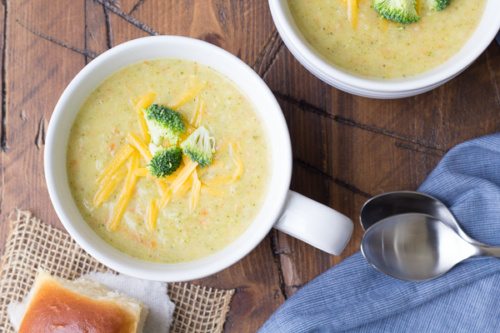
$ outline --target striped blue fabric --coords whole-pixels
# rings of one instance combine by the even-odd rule
[[[434,280],[419,282],[405,282],[386,276],[368,265],[360,253],[356,253],[309,283],[283,304],[260,329],[260,333],[297,332],[452,332],[470,332],[493,333],[500,332],[500,260],[486,257],[469,259],[458,265],[448,273]],[[468,234],[479,241],[500,246],[500,134],[494,134],[458,145],[447,154],[419,189],[440,199],[450,208]]]

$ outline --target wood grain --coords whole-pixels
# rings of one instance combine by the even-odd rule
[[[468,69],[454,80],[431,92],[415,97],[390,101],[374,100],[355,96],[327,87],[301,67],[286,49],[282,50],[265,79],[275,93],[285,113],[294,145],[295,169],[292,188],[333,207],[353,218],[355,225],[354,236],[342,257],[329,257],[285,235],[279,235],[277,241],[288,296],[309,280],[338,262],[358,249],[362,231],[357,222],[359,210],[367,197],[383,192],[401,189],[416,189],[448,149],[467,139],[496,131],[500,129],[498,87],[500,72],[500,48],[493,42],[486,52]]]
[[[213,276],[194,282],[217,287],[237,289],[225,328],[227,332],[254,332],[282,302],[310,280],[358,250],[362,232],[357,220],[361,205],[372,195],[396,189],[415,189],[449,149],[461,141],[500,130],[500,47],[494,44],[469,68],[452,81],[431,92],[415,97],[391,101],[381,101],[353,96],[329,87],[306,71],[287,50],[273,25],[266,1],[206,0],[167,1],[161,0],[5,0],[0,3],[0,51],[2,104],[0,138],[1,149],[0,156],[0,250],[5,242],[7,216],[17,207],[31,210],[46,222],[61,227],[50,204],[43,176],[43,152],[46,127],[53,108],[63,89],[83,66],[108,48],[134,38],[159,34],[176,34],[202,39],[225,48],[250,65],[267,82],[283,109],[290,131],[293,144],[294,166],[292,188],[349,216],[356,222],[354,235],[342,257],[332,257],[286,235],[273,231],[259,246],[240,262]]]
[[[50,6],[40,1],[6,1],[8,12],[6,19],[5,86],[4,98],[6,111],[5,124],[5,148],[2,154],[3,181],[2,188],[2,222],[17,207],[24,207],[31,210],[42,219],[58,225],[57,220],[49,200],[43,176],[43,150],[45,130],[53,108],[63,89],[85,63],[84,56],[78,53],[84,48],[84,31],[83,2],[52,1]],[[5,225],[2,223],[2,235],[5,235]]]
[[[3,244],[5,243],[6,227],[3,221],[3,199],[5,195],[4,176],[5,169],[4,164],[4,153],[7,148],[6,135],[7,137],[7,119],[6,96],[6,91],[5,84],[6,78],[5,63],[6,43],[7,21],[7,12],[6,3],[2,2],[0,5],[0,16],[1,20],[0,25],[0,74],[0,90],[2,94],[1,96],[0,129],[0,219],[0,253],[3,253]]]

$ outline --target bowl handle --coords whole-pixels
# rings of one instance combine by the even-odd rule
[[[290,190],[288,193],[284,209],[281,216],[274,226],[277,229],[289,235],[299,239],[321,250],[334,255],[339,255],[343,250],[350,239],[353,229],[353,224],[351,219],[327,206],[323,205],[300,194]]]

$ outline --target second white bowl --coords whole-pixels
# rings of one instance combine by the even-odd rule
[[[500,28],[500,0],[488,0],[485,6],[484,13],[478,26],[472,35],[460,51],[440,66],[422,74],[402,79],[376,79],[353,74],[333,65],[324,59],[305,39],[297,26],[289,9],[288,0],[268,0],[274,22],[281,37],[288,48],[301,64],[317,77],[332,86],[349,93],[361,96],[383,99],[392,99],[412,96],[429,91],[441,85],[455,77],[468,67],[488,46],[495,37]]]

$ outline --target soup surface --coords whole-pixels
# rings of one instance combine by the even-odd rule
[[[67,153],[67,167],[70,186],[75,200],[85,220],[99,236],[118,249],[135,257],[150,261],[171,263],[191,260],[206,256],[226,246],[245,230],[259,211],[265,194],[270,162],[265,131],[251,103],[230,80],[210,68],[193,62],[173,59],[160,59],[135,64],[121,70],[107,79],[90,95],[78,114],[71,131]],[[138,119],[137,99],[153,91],[155,104],[169,105],[182,115],[188,129],[194,118],[209,131],[216,141],[213,164],[195,169],[201,183],[201,189],[197,192],[194,178],[190,176],[178,191],[163,208],[159,204],[180,171],[163,178],[156,178],[148,173],[136,177],[137,182],[124,213],[116,228],[110,228],[109,224],[117,206],[117,201],[126,180],[122,180],[108,199],[100,205],[95,205],[95,197],[99,187],[99,177],[127,142],[129,133],[136,133],[136,137],[140,137],[141,130]],[[157,203],[157,216],[154,226],[148,225],[153,200]],[[128,173],[132,163],[129,158],[115,173]],[[140,157],[140,170],[147,170],[148,162],[146,158]],[[189,160],[188,156],[183,156],[182,168]],[[199,194],[199,198],[192,198],[195,192]]]
[[[307,41],[328,61],[348,71],[365,76],[381,78],[401,78],[422,73],[443,63],[460,50],[476,28],[482,15],[485,4],[485,0],[453,0],[447,8],[441,11],[433,11],[423,5],[418,6],[421,18],[418,22],[406,25],[397,24],[381,18],[371,6],[372,1],[359,0],[359,11],[357,24],[354,28],[347,18],[347,5],[345,0],[288,0],[290,10],[298,27]]]

